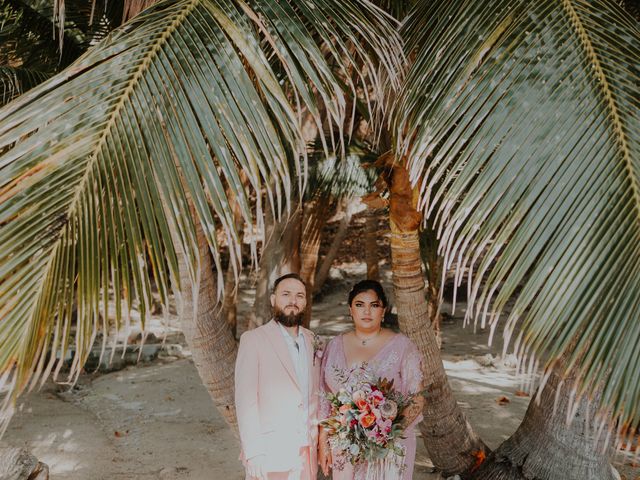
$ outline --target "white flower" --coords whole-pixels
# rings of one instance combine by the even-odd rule
[[[358,390],[354,392],[352,396],[354,402],[356,402],[360,400],[364,400],[365,398],[365,394],[362,390]]]
[[[360,449],[359,445],[355,444],[351,444],[349,448],[349,450],[350,454],[354,455],[354,456],[358,454],[360,450]]]
[[[395,402],[391,400],[386,400],[379,408],[383,418],[393,420],[397,416],[398,412],[398,407]]]

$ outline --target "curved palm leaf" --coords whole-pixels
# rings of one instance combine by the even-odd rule
[[[59,39],[54,38],[51,12],[47,12],[47,7],[39,10],[23,0],[0,0],[0,64],[7,66],[20,66],[41,71],[55,71],[58,66],[65,67],[80,56],[86,49],[77,43],[74,37],[66,33]],[[62,48],[62,39],[64,37],[64,47]]]
[[[176,231],[194,272],[198,263],[193,222],[201,222],[218,268],[219,288],[223,288],[216,232],[223,232],[235,261],[241,253],[227,194],[235,196],[246,221],[253,222],[251,193],[267,188],[277,211],[287,202],[296,176],[304,174],[298,156],[305,149],[296,109],[298,105],[313,113],[319,126],[323,123],[322,110],[336,123],[344,120],[345,95],[334,72],[368,66],[372,75],[380,62],[393,77],[400,45],[384,14],[369,3],[358,1],[269,2],[265,1],[180,0],[160,3],[109,36],[65,71],[0,110],[0,151],[10,149],[0,157],[0,244],[0,382],[9,386],[4,412],[26,386],[46,377],[73,340],[76,349],[71,379],[79,372],[99,325],[106,323],[109,292],[115,297],[117,322],[136,301],[144,318],[151,291],[149,278],[151,273],[166,305],[171,278],[178,278],[175,252],[170,231]],[[360,76],[368,83],[351,88],[379,88],[376,75]],[[240,178],[240,170],[250,178],[246,188]],[[296,172],[288,170],[292,152]],[[73,319],[76,336],[69,336]],[[326,103],[321,110],[316,95]]]
[[[548,370],[563,352],[572,352],[569,368],[577,368],[583,383],[578,396],[603,386],[602,406],[622,419],[622,427],[636,422],[640,404],[640,145],[640,70],[640,35],[637,23],[613,2],[573,0],[548,1],[444,2],[420,6],[405,25],[409,49],[417,56],[397,109],[397,131],[405,133],[401,141],[405,146],[411,173],[421,192],[421,208],[438,222],[446,265],[457,262],[458,278],[469,268],[471,305],[468,315],[484,323],[488,315],[493,329],[508,298],[518,297],[507,321],[506,345],[517,319],[524,323],[515,348],[524,359],[529,351],[542,352]]]
[[[366,195],[373,190],[377,176],[374,169],[366,167],[363,162],[369,158],[368,153],[349,148],[349,154],[342,158],[332,156],[317,162],[310,171],[310,183],[314,185],[314,193],[326,197],[343,198],[352,198]]]
[[[13,68],[0,65],[0,107],[8,103],[14,98],[20,95],[34,86],[39,84],[50,76],[46,73],[20,68]]]

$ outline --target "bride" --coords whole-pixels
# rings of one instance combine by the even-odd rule
[[[382,326],[387,303],[386,295],[380,283],[372,280],[365,280],[354,285],[348,296],[349,311],[353,320],[354,330],[336,337],[329,342],[324,351],[321,374],[321,399],[320,420],[326,419],[330,413],[330,404],[324,397],[327,392],[335,393],[343,387],[342,381],[350,382],[340,377],[339,372],[347,371],[353,366],[365,364],[366,369],[376,378],[380,377],[394,380],[394,388],[405,394],[413,394],[422,390],[421,356],[414,343],[407,337]],[[333,469],[333,480],[366,479],[367,465],[361,464],[354,466],[344,460],[339,452],[330,448],[327,431],[320,427],[319,448],[319,463],[324,474],[328,475],[329,469]],[[417,394],[412,403],[402,412],[403,417],[404,439],[400,441],[404,451],[402,472],[398,479],[407,480],[412,479],[415,456],[416,442],[414,427],[420,420],[424,397]]]

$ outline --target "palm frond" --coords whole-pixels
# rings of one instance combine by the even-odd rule
[[[375,170],[364,165],[366,161],[372,159],[364,152],[349,148],[349,154],[344,157],[331,156],[316,162],[310,170],[310,184],[315,185],[312,193],[335,198],[351,198],[363,196],[373,191],[377,176]]]
[[[232,195],[249,224],[262,216],[262,206],[257,204],[254,218],[251,197],[260,198],[262,189],[268,189],[276,213],[284,209],[298,180],[304,177],[304,143],[297,106],[313,112],[319,125],[325,124],[322,111],[338,124],[344,120],[345,93],[338,87],[343,82],[334,72],[366,69],[357,88],[379,88],[377,68],[387,68],[392,79],[400,55],[398,38],[384,13],[364,1],[320,0],[296,3],[256,1],[182,0],[159,3],[116,31],[64,71],[0,109],[0,151],[7,150],[0,158],[0,334],[0,381],[9,387],[4,413],[27,386],[47,377],[73,341],[76,359],[69,377],[73,380],[81,368],[98,329],[106,327],[110,291],[116,302],[116,325],[135,302],[144,318],[151,293],[151,274],[166,306],[172,279],[178,278],[175,250],[170,231],[176,231],[194,273],[198,262],[193,222],[201,222],[218,270],[218,288],[224,288],[216,232],[223,232],[233,260],[237,265],[241,247],[227,195]],[[240,179],[241,170],[249,179],[246,187]],[[321,109],[316,98],[327,105]]]
[[[396,131],[403,133],[399,148],[405,148],[412,175],[421,192],[421,209],[437,223],[447,267],[457,262],[458,282],[465,273],[471,278],[468,315],[484,325],[487,318],[494,329],[508,299],[517,298],[506,323],[508,344],[515,320],[522,319],[522,329],[515,346],[522,358],[535,351],[543,356],[548,370],[563,352],[572,351],[568,368],[579,372],[582,382],[578,397],[603,386],[602,407],[621,419],[621,426],[637,423],[640,404],[640,154],[640,35],[637,22],[611,1],[545,0],[538,2],[519,1],[473,2],[454,1],[420,5],[406,22],[407,48],[416,59],[396,111]]]
[[[50,75],[46,73],[20,68],[13,68],[0,65],[0,107],[8,103],[14,98],[20,95],[31,88],[47,79]]]
[[[61,39],[55,39],[52,18],[46,8],[38,10],[23,0],[0,0],[0,64],[7,66],[21,66],[42,71],[48,70],[52,72],[59,66],[65,67],[78,57],[84,50],[71,35],[65,33]],[[63,38],[65,47],[61,47]]]

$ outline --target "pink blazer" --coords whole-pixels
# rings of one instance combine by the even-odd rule
[[[299,451],[301,447],[296,422],[297,414],[303,410],[303,402],[293,363],[280,329],[273,319],[269,323],[250,331],[245,332],[241,337],[235,369],[235,402],[242,448],[241,459],[247,459],[261,454],[265,455],[263,467],[265,472],[286,472],[299,466]],[[319,395],[320,360],[314,359],[313,344],[313,334],[308,330],[301,327],[303,333],[309,358],[309,415],[307,426],[311,440],[310,448],[313,476],[315,480],[317,461],[317,434]]]

